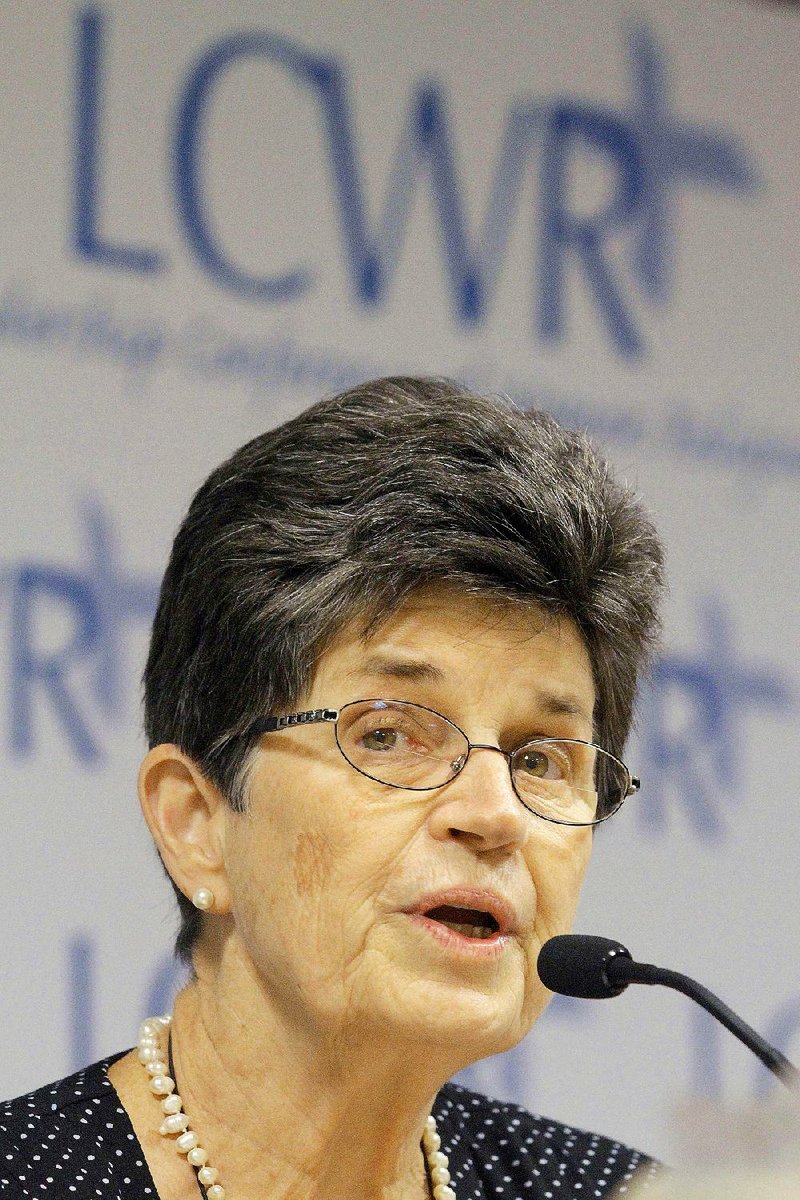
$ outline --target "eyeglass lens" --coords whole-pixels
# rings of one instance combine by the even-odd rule
[[[444,785],[459,773],[469,752],[469,742],[463,733],[447,719],[424,707],[409,702],[373,700],[348,704],[341,710],[335,733],[341,753],[355,769],[376,781],[411,790],[425,790]],[[599,747],[572,740],[542,739],[527,743],[512,754],[511,765],[512,783],[521,802],[533,812],[550,820],[589,825],[616,810],[626,796],[630,780],[625,766]]]

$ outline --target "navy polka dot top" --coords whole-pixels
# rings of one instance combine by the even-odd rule
[[[592,1200],[624,1196],[635,1178],[637,1190],[644,1189],[661,1169],[654,1161],[611,1140],[532,1115],[515,1105],[494,1101],[450,1083],[440,1091],[433,1109],[458,1200]],[[120,1054],[55,1083],[0,1106],[0,1199],[39,1198],[43,1200],[137,1200],[158,1195],[136,1135],[106,1072]]]

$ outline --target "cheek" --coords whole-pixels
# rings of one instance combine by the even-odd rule
[[[538,837],[529,859],[537,897],[536,932],[540,941],[569,930],[576,911],[584,876],[590,859],[592,844],[591,830],[553,826],[547,829]]]
[[[235,896],[235,919],[239,934],[251,958],[261,960],[263,969],[274,958],[276,967],[295,960],[300,946],[322,975],[352,967],[371,943],[371,933],[381,913],[381,899],[393,874],[408,872],[407,859],[412,856],[422,819],[413,806],[392,804],[395,794],[384,795],[381,786],[326,769],[324,764],[307,764],[300,786],[293,763],[285,770],[272,759],[269,769],[253,775],[248,814],[232,816],[230,869]]]
[[[306,988],[312,981],[311,962],[328,971],[341,946],[341,904],[337,903],[334,865],[338,848],[318,829],[298,827],[296,808],[282,826],[279,819],[264,820],[254,811],[246,827],[241,829],[229,867],[234,899],[234,919],[239,945],[257,973],[277,994],[301,984]]]
[[[292,859],[292,875],[297,895],[301,898],[324,892],[329,885],[334,856],[333,849],[328,839],[320,832],[302,831],[297,834]]]
[[[527,964],[522,1026],[526,1033],[542,1013],[550,998],[550,994],[539,979],[536,963],[540,949],[545,942],[555,935],[568,932],[572,926],[583,880],[590,856],[592,843],[590,830],[569,829],[553,826],[540,831],[525,853],[536,892],[536,915],[531,939],[526,951]]]

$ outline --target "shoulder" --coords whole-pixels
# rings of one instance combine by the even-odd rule
[[[561,1199],[624,1196],[634,1180],[640,1189],[664,1169],[651,1158],[612,1139],[530,1113],[515,1104],[495,1100],[451,1083],[446,1085],[438,1095],[434,1112],[456,1186],[461,1178],[467,1185],[466,1196],[491,1196],[501,1200],[557,1196]]]
[[[140,1184],[139,1194],[156,1196],[141,1151],[128,1117],[106,1073],[119,1054],[88,1067],[72,1075],[7,1102],[0,1102],[0,1198],[14,1200],[18,1197],[46,1195],[106,1196],[131,1195],[130,1184]]]

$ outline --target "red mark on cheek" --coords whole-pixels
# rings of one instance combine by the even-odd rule
[[[294,856],[293,870],[297,892],[301,896],[324,890],[329,878],[332,860],[330,847],[322,835],[317,833],[302,833],[298,835]]]

